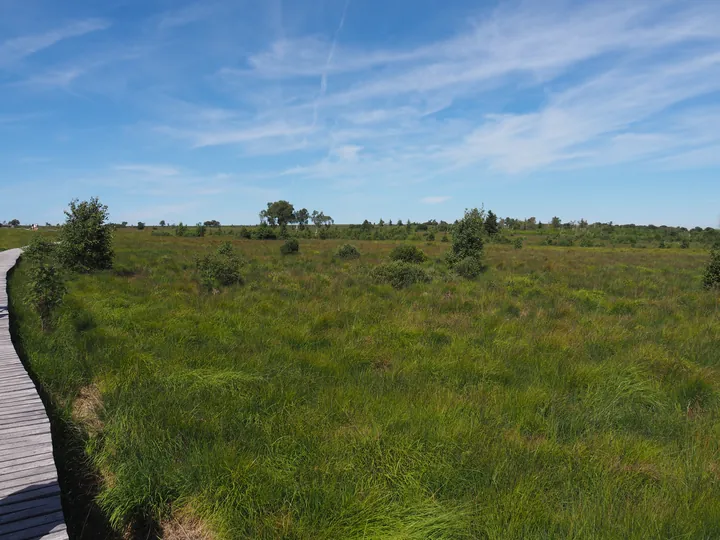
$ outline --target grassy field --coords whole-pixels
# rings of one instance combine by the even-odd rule
[[[332,258],[340,241],[303,240],[299,255],[281,257],[278,241],[233,241],[245,260],[245,285],[213,294],[201,293],[195,280],[195,258],[217,245],[222,238],[151,237],[151,230],[118,230],[115,270],[73,277],[55,331],[43,335],[38,318],[21,303],[28,280],[22,262],[10,280],[19,338],[29,363],[63,419],[82,431],[87,455],[103,479],[98,502],[119,531],[133,520],[157,520],[168,538],[413,538],[718,538],[720,528],[720,298],[699,286],[707,251],[691,249],[629,249],[492,245],[486,249],[487,273],[473,283],[453,276],[439,260],[449,245],[416,243],[428,253],[433,282],[398,291],[373,282],[367,274],[397,245],[391,242],[355,242],[363,257],[348,263]],[[22,245],[26,237],[0,229],[0,246]]]

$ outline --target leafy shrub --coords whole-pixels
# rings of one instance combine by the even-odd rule
[[[253,231],[252,235],[254,239],[261,240],[273,240],[277,238],[277,237],[273,229],[264,223],[263,223]]]
[[[398,260],[392,262],[379,265],[372,270],[371,275],[374,280],[380,283],[387,283],[396,289],[401,289],[416,283],[428,282],[432,279],[423,268],[414,264]]]
[[[466,257],[455,264],[453,268],[456,273],[462,277],[468,279],[475,279],[483,272],[484,266],[481,260],[475,257]]]
[[[168,231],[153,230],[151,233],[151,236],[168,237],[173,235]]]
[[[714,248],[711,252],[711,257],[703,277],[703,284],[706,289],[714,288],[720,288],[720,248]]]
[[[216,290],[223,286],[229,286],[243,283],[243,279],[240,273],[242,262],[240,258],[235,252],[230,243],[226,242],[217,249],[216,253],[208,254],[201,258],[197,259],[196,266],[198,271],[200,284],[207,290]]]
[[[426,237],[426,240],[430,241],[434,241],[435,239],[435,235],[432,231],[428,233]]]
[[[143,222],[138,222],[137,227],[138,230],[144,230],[145,228],[145,223]]]
[[[206,227],[205,225],[201,223],[197,223],[196,225],[195,232],[195,236],[200,237],[204,237],[206,232]]]
[[[187,236],[187,226],[180,222],[175,228],[175,235],[179,237]]]
[[[98,198],[93,198],[89,201],[78,202],[77,200],[70,201],[70,211],[65,211],[66,221],[60,233],[60,243],[58,254],[61,262],[70,269],[83,272],[94,270],[108,269],[112,267],[114,253],[112,247],[112,227],[108,222],[108,207],[101,204]]]
[[[395,247],[390,254],[390,259],[394,261],[402,261],[408,263],[421,263],[428,259],[423,251],[418,248],[418,247],[406,244],[402,244]]]
[[[688,249],[690,246],[690,244],[688,240],[687,239],[683,239],[681,242],[680,247],[682,249]]]
[[[444,234],[441,239],[441,242],[445,242],[445,243],[449,242],[449,236],[448,238],[447,234]]]
[[[47,264],[55,260],[57,253],[57,245],[43,237],[34,236],[27,248],[24,249],[23,254],[23,259],[33,264]]]
[[[43,330],[47,331],[50,327],[53,312],[61,303],[66,292],[66,288],[62,273],[58,266],[54,263],[34,264],[29,271],[29,287],[27,295],[27,301],[40,317]]]
[[[241,227],[237,233],[238,237],[247,239],[251,239],[252,238],[252,234],[250,230],[246,227]]]
[[[483,213],[476,208],[471,210],[466,210],[463,218],[457,222],[453,228],[452,249],[448,257],[448,263],[452,266],[457,263],[468,257],[473,257],[478,259],[482,258],[484,244],[483,239],[484,228],[483,223]]]
[[[288,238],[283,244],[280,248],[281,254],[285,255],[299,253],[299,243],[297,239],[293,238]]]
[[[513,247],[516,249],[522,249],[523,245],[523,240],[520,238],[516,238],[513,243]]]
[[[360,253],[357,248],[353,245],[349,244],[343,244],[336,252],[336,256],[342,259],[356,259],[360,257]]]

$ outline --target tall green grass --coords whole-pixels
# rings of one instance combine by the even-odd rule
[[[442,263],[447,244],[424,245],[433,281],[398,290],[371,280],[370,268],[388,258],[393,242],[355,242],[363,257],[347,262],[333,256],[341,241],[303,241],[297,257],[281,257],[278,241],[234,241],[245,260],[245,285],[214,294],[202,294],[195,280],[195,257],[215,248],[221,238],[152,237],[149,231],[118,231],[115,270],[74,277],[55,332],[43,335],[38,318],[21,303],[28,280],[22,263],[13,276],[11,289],[22,342],[33,370],[66,420],[86,430],[86,453],[104,478],[99,503],[118,529],[137,518],[165,521],[170,516],[192,515],[220,538],[720,538],[720,316],[719,296],[702,290],[700,279],[706,255],[692,250],[678,250],[488,246],[486,260],[489,269],[475,282],[455,277]],[[85,403],[85,395],[97,393],[98,403]]]

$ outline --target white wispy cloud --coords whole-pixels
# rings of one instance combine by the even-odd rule
[[[451,197],[449,196],[429,196],[421,199],[420,202],[424,204],[439,204],[447,201],[451,199]]]
[[[0,43],[0,67],[11,64],[54,45],[58,42],[108,28],[111,23],[101,19],[85,19],[87,20],[76,21],[65,26],[53,29],[45,32],[12,38]]]
[[[146,164],[122,164],[114,167],[115,170],[154,176],[162,176],[160,177],[175,176],[180,174],[180,170],[173,166],[168,165]]]

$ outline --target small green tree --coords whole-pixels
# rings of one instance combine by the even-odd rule
[[[356,259],[360,257],[360,253],[357,248],[353,245],[349,244],[343,244],[336,252],[336,256],[342,259]]]
[[[197,259],[196,264],[199,281],[202,287],[209,291],[216,291],[221,287],[244,283],[240,271],[243,262],[235,252],[230,242],[225,242],[219,247],[215,253],[205,255],[204,257]]]
[[[145,226],[145,223],[140,221],[139,221],[137,225],[137,229],[140,230],[144,230]]]
[[[27,292],[26,301],[39,315],[43,330],[47,331],[51,325],[53,311],[60,305],[66,290],[63,275],[57,261],[57,245],[42,237],[35,236],[30,244],[23,252],[23,261],[27,261],[31,265],[28,272],[29,280],[29,287]]]
[[[720,288],[720,248],[716,247],[711,251],[710,260],[706,268],[703,278],[703,284],[706,289]]]
[[[32,265],[28,273],[29,277],[29,287],[27,295],[27,301],[39,315],[43,331],[49,330],[51,326],[53,312],[61,303],[66,292],[66,288],[61,271],[57,265],[53,263],[37,264]]]
[[[295,254],[299,252],[299,243],[297,239],[293,238],[288,238],[280,248],[281,253],[284,255]]]
[[[27,261],[35,265],[42,265],[56,262],[57,250],[57,245],[42,236],[34,236],[27,248],[23,252],[23,260]]]
[[[448,257],[448,262],[451,266],[468,257],[474,257],[479,260],[482,258],[484,245],[483,239],[484,225],[484,212],[475,208],[474,209],[466,210],[464,216],[461,220],[457,221],[453,228],[452,241],[452,247]]]
[[[112,247],[112,228],[108,222],[108,207],[103,205],[96,196],[88,201],[80,202],[76,200],[71,201],[69,211],[65,211],[66,221],[60,233],[60,245],[58,253],[60,260],[66,267],[76,271],[85,272],[112,268],[114,253]]]
[[[175,228],[175,234],[177,237],[181,237],[186,236],[187,232],[187,226],[185,225],[181,222],[179,222],[179,223]]]
[[[520,238],[516,238],[513,243],[513,247],[516,249],[522,249],[523,245],[523,240]]]
[[[476,278],[484,271],[484,266],[478,257],[471,257],[467,257],[456,263],[453,268],[456,273],[462,277],[471,280]]]
[[[202,223],[198,222],[196,225],[195,234],[195,236],[200,237],[204,237],[206,232],[206,226]]]
[[[161,228],[166,226],[166,224],[165,220],[160,220],[159,224]]]
[[[371,276],[377,283],[387,283],[396,289],[401,289],[415,283],[430,282],[431,278],[423,267],[410,263],[398,260],[392,262],[379,265],[374,268],[371,272]]]
[[[396,261],[401,261],[409,263],[421,263],[428,259],[425,253],[417,247],[409,244],[402,244],[395,247],[390,254],[390,259]]]
[[[491,211],[488,211],[487,215],[484,222],[484,228],[487,234],[491,236],[495,235],[499,232],[499,228],[497,216]]]

